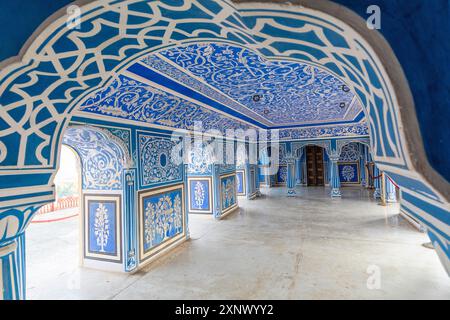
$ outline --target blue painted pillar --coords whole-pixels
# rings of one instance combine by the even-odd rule
[[[364,161],[366,166],[371,160],[370,157],[370,154],[369,147],[365,146],[364,151],[365,149],[364,157]],[[366,188],[370,188],[370,183],[369,172],[367,166],[364,169],[366,173],[366,181],[365,186]],[[366,171],[367,168],[367,173]]]
[[[25,299],[26,286],[25,255],[25,230],[36,212],[44,202],[38,204],[7,209],[0,212],[0,300],[21,300]]]
[[[338,169],[338,164],[339,156],[337,155],[332,155],[328,158],[330,159],[331,174],[330,179],[331,179],[330,183],[331,187],[331,197],[341,197],[340,186],[340,179]]]
[[[329,176],[329,159],[326,152],[325,152],[323,156],[324,172],[324,185],[329,185],[330,181]]]
[[[25,235],[23,233],[15,239],[6,243],[0,244],[0,283],[1,289],[0,296],[0,300],[24,300],[25,298],[25,253]]]
[[[213,176],[212,180],[213,180],[212,186],[213,190],[213,204],[214,202],[213,209],[213,215],[215,219],[220,219],[221,214],[220,205],[221,198],[220,189],[220,166],[216,164],[212,165]]]
[[[396,188],[395,186],[387,176],[386,177],[386,196],[387,202],[392,203],[396,203],[397,201],[396,192]]]
[[[360,170],[361,182],[361,186],[365,187],[366,183],[366,174],[365,170],[366,160],[366,146],[362,144],[360,144]]]
[[[291,157],[287,157],[286,159],[287,163],[287,195],[290,196],[294,196],[296,195],[295,186],[296,176],[295,171],[295,162],[296,164],[295,158]]]
[[[374,165],[374,186],[375,188],[374,195],[373,195],[375,199],[377,199],[381,198],[381,177],[379,178],[375,178],[379,176],[380,176],[381,172],[380,171],[376,165]]]
[[[136,169],[125,169],[123,181],[125,181],[124,186],[124,210],[123,208],[124,216],[124,247],[126,256],[125,267],[125,271],[129,272],[133,270],[137,267],[137,227],[136,206],[137,202],[136,193]]]
[[[255,179],[256,195],[258,197],[262,196],[261,195],[260,188],[260,180],[259,167],[258,165],[254,165],[255,171],[255,175],[256,175]]]
[[[185,203],[184,201],[185,207],[185,231],[186,229],[185,235],[186,239],[190,239],[189,219],[189,209],[190,207],[189,202],[190,200],[188,196],[189,193],[188,188],[190,187],[188,181],[188,169],[189,165],[188,164],[184,164],[183,168],[184,172],[183,173],[185,189]],[[215,181],[211,178],[211,183],[212,185]],[[214,203],[209,204],[212,206],[213,204]],[[212,190],[209,191],[212,192]]]
[[[253,181],[251,181],[251,176],[250,171],[251,165],[250,167],[249,161],[245,161],[244,168],[245,169],[244,173],[244,178],[246,182],[245,184],[246,188],[246,195],[247,199],[250,199],[254,192],[257,192],[253,190],[252,189],[252,185]]]
[[[295,161],[295,166],[296,172],[295,177],[296,175],[295,184],[297,185],[301,185],[302,176],[301,165],[301,159],[299,158],[298,157]]]

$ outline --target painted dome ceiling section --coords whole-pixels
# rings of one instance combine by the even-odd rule
[[[80,108],[81,111],[104,116],[110,116],[165,127],[189,130],[193,130],[197,122],[201,123],[203,130],[218,130],[224,132],[228,129],[241,129],[246,130],[254,127],[245,122],[225,114],[212,109],[208,106],[199,104],[182,98],[171,93],[148,80],[126,71],[113,80],[111,84],[93,94],[84,102]]]
[[[331,74],[311,65],[290,61],[280,61],[268,60],[248,49],[223,43],[199,43],[168,49],[142,59],[142,63],[166,77],[175,79],[185,85],[190,86],[210,97],[221,100],[226,106],[245,116],[257,120],[262,126],[271,127],[286,127],[310,125],[325,125],[358,122],[362,120],[364,116],[361,106],[355,96],[341,80]]]

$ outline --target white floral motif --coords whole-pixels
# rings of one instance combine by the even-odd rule
[[[251,50],[227,44],[207,43],[203,44],[194,44],[187,47],[171,48],[160,53],[165,58],[175,63],[186,71],[202,79],[216,89],[249,109],[244,113],[250,117],[255,113],[273,123],[284,124],[352,120],[362,111],[361,107],[358,102],[352,104],[354,93],[340,89],[344,84],[340,79],[318,68],[299,63],[268,60]],[[263,103],[258,103],[253,100],[255,92],[260,94]],[[272,112],[268,113],[263,112],[269,103]],[[144,63],[152,64],[152,60],[144,59]],[[340,102],[346,103],[344,109],[339,106]],[[161,72],[168,72],[166,67]]]
[[[191,173],[202,174],[207,173],[211,173],[211,169],[210,165],[214,162],[214,156],[213,151],[211,146],[203,143],[195,143],[190,153],[188,167],[188,172]]]
[[[284,167],[280,167],[279,169],[280,173],[279,171],[279,176],[281,181],[279,182],[286,182],[287,180],[287,167],[283,166]]]
[[[218,129],[224,132],[228,128],[239,128],[245,130],[252,127],[242,121],[232,119],[219,113],[203,107],[198,104],[191,102],[149,85],[120,74],[109,86],[104,88],[88,98],[80,108],[81,111],[101,114],[138,121],[157,124],[174,128],[189,129],[194,129],[195,121],[202,121],[205,130],[212,129]]]
[[[142,181],[143,185],[150,185],[165,182],[182,180],[182,165],[175,165],[171,155],[172,150],[176,144],[169,139],[147,135],[139,135],[140,161],[142,169]],[[165,158],[165,166],[161,162],[161,158]]]
[[[355,142],[352,142],[348,144],[343,146],[340,155],[340,159],[338,160],[345,162],[358,161],[360,157],[360,155],[359,144]]]
[[[203,184],[199,181],[197,181],[195,185],[194,192],[195,208],[199,208],[198,209],[202,208],[204,203],[205,197],[205,192]]]
[[[351,166],[347,165],[342,168],[342,177],[348,182],[352,180],[355,176],[355,169]]]
[[[173,199],[167,194],[160,197],[157,203],[148,202],[145,209],[144,216],[144,238],[145,246],[148,248],[154,247],[162,242],[167,238],[171,238],[182,231],[182,203],[181,198],[177,193]]]
[[[222,206],[224,209],[229,207],[233,205],[235,202],[235,196],[236,198],[235,192],[234,179],[229,178],[222,182]]]
[[[82,181],[83,189],[98,190],[122,190],[122,171],[126,157],[124,150],[116,143],[110,139],[103,132],[87,127],[70,127],[64,132],[63,143],[73,147],[79,154],[82,162],[83,170]]]
[[[153,204],[149,202],[145,210],[144,234],[144,239],[146,243],[150,246],[152,246],[153,240],[155,237],[156,228],[155,227],[155,220],[156,212],[155,208]]]
[[[100,252],[105,252],[105,248],[108,242],[110,232],[109,227],[108,209],[100,202],[98,208],[96,209],[94,227],[94,232],[96,239],[97,244],[100,248]]]
[[[285,129],[281,129],[279,133],[279,138],[284,140],[291,139],[311,139],[321,137],[332,137],[357,136],[368,136],[369,134],[367,123],[364,121],[359,123],[353,124],[334,126],[312,127],[299,128]]]
[[[173,213],[174,217],[174,226],[177,230],[182,227],[182,208],[181,199],[179,195],[176,195],[174,199]]]

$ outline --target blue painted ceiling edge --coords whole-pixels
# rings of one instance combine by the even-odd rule
[[[403,68],[413,94],[419,123],[426,153],[431,166],[448,181],[450,181],[450,131],[448,125],[450,118],[450,109],[448,105],[450,98],[450,73],[442,71],[450,69],[450,42],[448,32],[450,28],[450,6],[447,0],[424,1],[420,0],[331,0],[352,10],[365,20],[368,16],[366,10],[369,5],[378,5],[382,12],[382,26],[379,31],[388,41]],[[14,32],[3,32],[0,37],[0,62],[19,54],[19,51],[40,24],[56,11],[73,2],[68,0],[16,0],[14,1],[1,1],[0,6],[0,30],[14,30]],[[426,66],[421,69],[417,66]]]

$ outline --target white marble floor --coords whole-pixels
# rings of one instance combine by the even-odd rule
[[[99,271],[78,267],[78,223],[76,218],[49,224],[32,224],[27,232],[27,255],[28,263],[27,286],[29,299],[404,299],[450,299],[450,279],[442,268],[435,252],[422,246],[428,240],[425,234],[419,233],[398,215],[398,205],[383,207],[371,199],[367,191],[359,188],[342,188],[343,199],[329,199],[327,188],[299,188],[297,198],[286,198],[284,188],[263,189],[264,196],[256,200],[240,200],[241,209],[219,222],[206,215],[190,215],[191,239],[156,262],[132,275]],[[368,268],[379,272],[379,288],[369,289],[367,285],[369,278]]]

